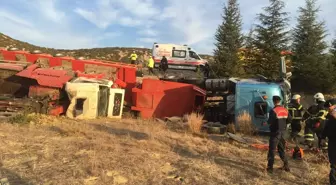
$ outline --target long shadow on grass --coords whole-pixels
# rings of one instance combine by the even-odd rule
[[[22,178],[17,174],[13,172],[10,170],[4,168],[0,168],[0,179],[8,178],[7,179],[7,181],[3,182],[4,181],[0,181],[0,184],[5,184],[7,185],[9,183],[11,185],[17,185],[15,184],[24,185],[33,185],[33,183],[31,183],[26,180]]]
[[[68,133],[64,130],[56,126],[53,126],[49,127],[49,130],[57,133],[61,135],[62,136],[68,136]]]
[[[126,129],[113,128],[113,127],[102,125],[92,124],[93,127],[100,131],[104,131],[111,134],[118,136],[128,136],[128,135],[133,138],[137,140],[145,140],[149,139],[149,138],[148,134],[140,132],[133,131]]]

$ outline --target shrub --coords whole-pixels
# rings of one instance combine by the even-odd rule
[[[28,124],[32,122],[35,122],[37,120],[37,116],[32,114],[20,113],[21,114],[17,114],[9,118],[9,123],[14,124],[18,124],[22,125],[24,124]]]
[[[188,115],[186,115],[186,117],[188,125],[189,128],[191,132],[196,133],[201,133],[201,131],[203,123],[203,115],[201,114],[196,113],[192,113]]]
[[[252,120],[250,114],[247,112],[245,111],[238,115],[236,122],[238,127],[239,132],[246,135],[253,135],[256,131],[256,129],[252,122]]]

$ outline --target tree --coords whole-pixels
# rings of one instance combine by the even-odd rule
[[[335,68],[336,68],[336,38],[332,41],[332,45],[330,51],[331,57],[331,61]]]
[[[243,49],[245,56],[244,54],[245,60],[242,62],[245,70],[245,76],[247,77],[256,75],[255,74],[255,68],[259,66],[258,65],[256,62],[256,55],[258,50],[256,48],[254,44],[254,39],[255,29],[252,27],[248,33],[248,34],[244,36],[244,45],[243,43],[244,51]]]
[[[270,78],[274,78],[278,77],[279,73],[280,59],[280,52],[288,48],[288,42],[289,40],[287,28],[287,23],[289,20],[288,13],[283,11],[285,5],[283,1],[279,0],[269,0],[270,4],[268,7],[263,8],[265,12],[257,15],[257,17],[260,23],[256,25],[256,29],[255,30],[256,34],[254,44],[259,50],[257,57],[256,55],[257,66],[254,66],[255,72],[263,75]]]
[[[216,48],[214,51],[214,56],[216,64],[217,71],[219,76],[239,76],[242,72],[239,63],[238,50],[242,47],[243,39],[241,32],[242,21],[241,18],[239,7],[237,0],[229,0],[227,6],[224,6],[223,11],[224,9],[223,19],[223,23],[219,26],[215,35],[216,42],[215,44]]]
[[[292,45],[295,55],[293,63],[296,68],[293,72],[294,77],[293,82],[293,86],[299,87],[301,91],[306,88],[306,90],[320,91],[325,92],[330,86],[333,80],[328,76],[335,76],[333,75],[329,75],[331,67],[324,52],[327,48],[327,44],[324,40],[326,36],[325,23],[322,21],[318,21],[318,12],[320,11],[318,7],[316,7],[316,0],[306,0],[305,6],[299,8],[299,14],[297,26],[293,29],[293,45]],[[300,84],[307,84],[303,82],[309,82],[309,87]]]

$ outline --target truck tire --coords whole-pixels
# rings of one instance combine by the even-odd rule
[[[219,123],[209,123],[205,125],[206,130],[208,134],[224,134],[226,132],[227,128],[226,126]]]

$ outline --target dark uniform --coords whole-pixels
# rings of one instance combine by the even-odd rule
[[[332,185],[336,185],[336,133],[336,111],[334,108],[334,111],[329,113],[327,116],[327,119],[324,130],[323,130],[321,138],[324,140],[327,138],[328,138],[328,153],[330,165],[331,170],[330,171],[329,177],[330,183]],[[336,99],[331,100],[326,102],[326,107],[336,106]]]
[[[168,61],[166,57],[164,55],[163,58],[161,60],[160,65],[160,69],[165,73],[168,68]]]
[[[306,120],[305,133],[305,141],[308,146],[311,147],[313,146],[314,138],[314,134],[316,134],[318,138],[318,144],[319,148],[326,150],[328,144],[326,143],[321,143],[321,138],[323,129],[324,129],[326,117],[328,113],[328,112],[324,106],[325,102],[319,101],[316,105],[312,105],[303,116],[303,119]]]
[[[292,118],[291,125],[291,137],[296,141],[297,136],[298,134],[301,130],[301,123],[303,116],[303,106],[295,101],[293,101],[288,105],[288,109],[289,113],[290,114]]]
[[[282,106],[278,105],[277,105],[270,111],[269,116],[268,124],[270,125],[270,138],[269,142],[268,161],[268,165],[267,169],[268,173],[273,171],[273,167],[275,155],[276,152],[278,152],[280,157],[284,163],[284,170],[289,171],[288,161],[285,152],[285,142],[284,135],[286,131],[287,125],[291,121],[291,117],[287,109]]]
[[[204,76],[205,78],[209,78],[210,67],[208,63],[205,63],[204,70]]]

